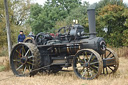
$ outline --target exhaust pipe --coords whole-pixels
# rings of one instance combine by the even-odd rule
[[[95,9],[88,9],[87,11],[89,24],[89,30],[90,38],[95,38],[96,36],[96,30],[95,17]]]

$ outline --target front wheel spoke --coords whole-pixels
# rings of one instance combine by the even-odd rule
[[[86,57],[85,53],[82,53],[84,62],[88,62],[86,61]]]
[[[99,61],[90,63],[90,65],[94,65],[100,63],[98,62]]]
[[[24,66],[22,65],[21,65],[15,70],[18,70]]]
[[[78,71],[81,75],[82,72],[82,70],[83,72],[85,68],[78,70]]]
[[[97,56],[92,56],[94,57],[89,61],[92,62],[95,58]]]
[[[93,77],[92,71],[91,73],[90,71],[90,76]]]
[[[86,58],[87,57],[87,60],[90,60],[88,58],[87,52],[85,52],[85,56],[84,57]],[[87,56],[85,57],[85,56]]]
[[[80,59],[80,55],[76,58],[80,60],[81,60],[83,59]]]
[[[90,67],[90,69],[96,73],[99,71],[95,69],[96,68]]]
[[[85,58],[85,55],[84,58],[84,62],[87,62]]]
[[[89,69],[87,67],[87,71],[89,77]]]
[[[96,69],[98,69],[98,67],[94,65],[92,65],[90,66]]]
[[[83,64],[85,64],[81,61],[77,61],[77,65],[78,63]]]
[[[81,68],[83,68],[83,66],[80,66],[76,67],[76,69]]]
[[[86,72],[86,70],[85,68],[82,74],[82,77],[84,77]]]
[[[87,68],[90,70],[90,76],[93,77],[93,74],[91,68]],[[94,70],[95,74],[97,71],[95,72]]]
[[[92,58],[93,55],[92,52],[88,61],[89,63]]]

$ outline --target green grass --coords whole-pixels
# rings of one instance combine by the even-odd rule
[[[6,66],[0,66],[0,72],[3,71],[4,71],[5,67]]]

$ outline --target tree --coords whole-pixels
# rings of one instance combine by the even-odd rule
[[[31,7],[29,20],[28,21],[31,27],[32,27],[32,31],[36,34],[39,32],[44,31],[42,32],[47,31],[45,32],[50,31],[52,30],[50,29],[54,29],[56,21],[63,21],[68,15],[69,13],[70,15],[71,10],[72,10],[80,6],[81,4],[82,3],[78,0],[47,0],[47,1],[43,7],[37,4],[36,4]]]
[[[29,30],[24,28],[25,26],[25,24],[24,25],[23,27],[23,23],[25,23],[25,21],[26,20],[28,15],[26,15],[28,14],[24,15],[26,12],[24,8],[25,7],[20,7],[20,5],[19,5],[21,0],[8,0],[8,4],[9,14],[10,27],[11,31],[11,38],[12,42],[11,40],[12,44],[13,44],[17,42],[17,37],[19,33],[19,30],[27,30]],[[5,15],[4,6],[4,2],[3,1],[5,0],[0,0],[0,48],[4,46],[7,46],[7,42],[6,29]],[[19,7],[21,9],[18,11],[15,10]],[[26,1],[30,1],[31,0],[26,0],[24,3],[25,5]],[[25,16],[23,17],[18,17],[20,16]],[[22,21],[19,19],[22,18]],[[18,24],[16,23],[21,22]],[[21,24],[20,23],[22,23],[22,27]],[[27,31],[27,32],[25,31],[27,33],[29,32]],[[20,14],[17,14],[18,13]]]
[[[125,15],[124,17],[124,10],[126,10],[125,6],[121,5],[114,4],[114,5],[109,4],[109,5],[104,6],[99,12],[97,18],[97,31],[99,36],[104,36],[106,40],[107,43],[113,46],[119,47],[117,46],[123,46],[123,39],[122,37],[123,31],[127,29],[127,27],[123,24],[125,23],[127,19]],[[105,31],[104,28],[107,28],[108,30],[107,34],[106,32],[103,31]]]
[[[25,21],[28,20],[29,15],[30,11],[31,3],[32,5],[31,0],[12,0],[11,3],[11,9],[13,10],[13,14],[11,19],[12,21],[13,22],[17,25],[21,25],[25,24]]]
[[[87,9],[89,5],[90,4],[86,3],[83,5],[79,6],[79,7],[72,10],[71,11],[69,15],[62,21],[56,21],[56,23],[55,28],[59,28],[67,25],[69,26],[73,24],[73,20],[78,20],[78,23],[82,25],[86,28],[89,28],[86,26],[86,22],[87,23],[89,22],[85,19],[88,17],[87,14]]]

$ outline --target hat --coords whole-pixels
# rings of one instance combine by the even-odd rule
[[[23,32],[21,29],[20,32]]]

